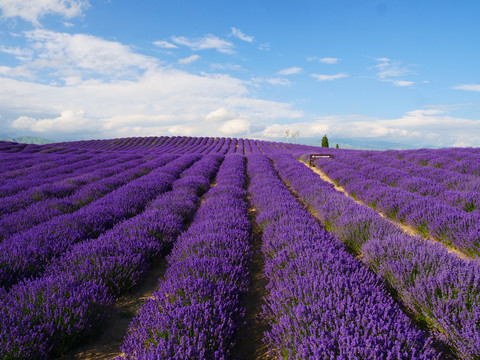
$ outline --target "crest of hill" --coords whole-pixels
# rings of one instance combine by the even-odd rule
[[[57,141],[39,137],[28,136],[10,137],[6,136],[8,137],[0,137],[0,141],[14,142],[18,143],[29,144],[35,144],[40,145],[54,143],[59,142]]]

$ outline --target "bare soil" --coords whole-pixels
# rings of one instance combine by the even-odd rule
[[[158,287],[159,282],[162,278],[168,264],[164,255],[162,258],[155,261],[141,283],[136,286],[128,293],[120,297],[116,302],[113,310],[107,321],[102,327],[96,338],[94,338],[87,344],[74,349],[60,358],[62,360],[80,360],[89,359],[100,360],[111,359],[122,354],[120,348],[124,338],[127,333],[129,324],[146,299],[151,298],[153,293]]]
[[[263,298],[268,295],[268,291],[266,290],[267,280],[263,275],[264,271],[264,258],[261,250],[262,240],[260,228],[256,225],[255,218],[256,210],[250,207],[249,215],[252,225],[252,260],[249,269],[250,290],[245,295],[242,300],[242,305],[246,308],[245,319],[245,325],[240,327],[237,337],[237,342],[232,350],[232,359],[243,359],[248,360],[265,359],[269,359],[267,346],[263,342],[263,338],[264,332],[268,330],[266,322],[262,320],[261,315]]]
[[[439,240],[429,236],[427,238],[418,232],[412,227],[408,225],[402,223],[390,218],[383,213],[379,211],[372,208],[372,210],[376,211],[379,215],[392,223],[403,231],[407,234],[411,236],[420,236],[426,241],[438,243],[445,247],[449,253],[452,253],[459,257],[459,258],[471,260],[472,258],[455,248],[447,245]],[[316,167],[311,167],[306,163],[299,160],[302,163],[316,173],[325,181],[334,185],[335,189],[343,193],[343,194],[357,203],[363,206],[371,207],[359,200],[353,197],[342,187],[337,184],[331,179],[320,169]]]
[[[419,328],[426,332],[430,332],[431,330],[426,323],[419,320],[415,313],[405,304],[395,288],[387,281],[384,282],[387,290],[398,305],[404,314],[408,316]],[[433,343],[433,347],[437,349],[442,355],[442,359],[447,360],[452,360],[456,358],[452,349],[443,342],[434,337],[432,339]],[[311,168],[308,164],[304,163],[307,166],[319,175],[320,175],[322,179],[334,185],[337,190],[342,192],[346,196],[355,201],[363,206],[369,206],[349,195],[347,191],[333,182],[327,175],[317,168]],[[402,229],[403,231],[412,236],[419,235],[413,228],[392,220],[387,217],[383,214],[377,211],[380,215]],[[358,260],[362,262],[368,267],[368,264],[364,262],[363,253],[358,254],[353,254]],[[296,192],[289,187],[289,189],[299,202],[305,205]],[[321,223],[321,220],[318,213],[309,209],[313,216]],[[432,239],[424,239],[427,241],[436,241]],[[451,252],[458,251],[453,248]],[[462,257],[466,257],[461,252]]]
[[[245,294],[241,300],[241,306],[245,306],[245,324],[239,327],[237,335],[237,340],[232,350],[230,358],[237,360],[250,360],[269,359],[267,345],[263,342],[264,334],[269,328],[266,322],[261,318],[262,306],[265,297],[269,294],[266,288],[268,281],[264,276],[264,267],[265,263],[263,255],[261,251],[262,243],[262,232],[256,221],[256,210],[252,205],[249,194],[246,199],[249,204],[248,216],[252,227],[251,246],[252,244],[252,256],[249,268],[249,280],[250,286],[249,291]],[[248,176],[244,189],[248,191],[250,180]]]
[[[134,318],[146,299],[151,298],[153,294],[158,288],[160,281],[164,279],[164,275],[168,265],[166,255],[170,252],[171,247],[164,249],[163,255],[153,261],[151,266],[147,273],[140,283],[136,286],[128,293],[122,295],[116,302],[113,310],[99,332],[96,338],[90,338],[88,344],[83,345],[73,349],[57,359],[60,360],[78,360],[82,359],[103,360],[110,359],[122,355],[120,348],[127,333],[130,322]],[[184,231],[190,226],[193,216],[185,222]],[[205,202],[205,193],[200,199],[199,205],[197,209]],[[217,184],[214,178],[210,183],[210,188],[214,188]]]

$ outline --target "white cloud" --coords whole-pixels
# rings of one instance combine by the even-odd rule
[[[348,77],[349,75],[345,73],[340,73],[332,75],[318,74],[312,74],[311,76],[313,77],[319,81],[327,81],[339,79]]]
[[[195,51],[202,50],[210,49],[214,49],[222,53],[233,54],[233,44],[225,40],[221,39],[214,35],[208,34],[202,38],[190,39],[186,37],[180,36],[172,36],[171,39],[173,42],[179,45],[183,45],[188,47]]]
[[[134,53],[130,47],[117,42],[108,41],[101,38],[89,35],[60,33],[48,30],[38,29],[25,32],[25,36],[31,44],[31,49],[35,54],[35,59],[27,65],[34,70],[53,69],[55,75],[62,74],[69,77],[82,71],[103,76],[108,75],[120,76],[132,71],[136,74],[139,70],[144,71],[157,65],[158,61],[154,58]]]
[[[401,62],[392,60],[388,58],[384,57],[385,58],[376,58],[378,64],[373,67],[377,72],[377,77],[380,81],[389,82],[396,86],[402,87],[407,86],[412,86],[416,82],[399,79],[401,77],[412,75],[418,75],[415,71],[411,70],[409,66],[401,64]]]
[[[300,130],[300,143],[305,142],[309,139],[318,139],[326,133],[330,139],[341,138],[350,138],[354,139],[363,138],[401,143],[415,147],[434,146],[438,147],[457,146],[473,146],[478,147],[480,143],[480,120],[452,117],[446,111],[438,109],[420,109],[407,112],[401,117],[390,119],[383,119],[356,115],[326,116],[306,122],[291,122],[287,124],[273,123],[266,127],[262,132],[262,136],[268,139],[285,138],[285,130],[295,131]],[[445,109],[449,106],[438,106]]]
[[[421,116],[428,115],[437,115],[445,113],[445,111],[441,109],[441,106],[437,107],[439,108],[433,108],[417,110],[411,111],[406,113],[409,115]]]
[[[391,62],[389,59],[385,59],[375,66],[378,70],[377,76],[381,79],[386,79],[394,77],[399,77],[411,74],[412,73],[407,67],[401,66],[401,64],[397,62]]]
[[[239,134],[246,137],[248,131],[262,129],[272,122],[298,118],[303,115],[301,111],[293,109],[292,104],[259,99],[250,91],[251,83],[227,75],[202,73],[197,75],[178,70],[170,66],[164,67],[157,59],[139,54],[126,45],[83,34],[71,35],[39,29],[22,34],[28,39],[26,50],[31,49],[32,59],[27,58],[25,49],[5,49],[17,57],[21,65],[16,68],[0,67],[0,106],[3,116],[0,122],[0,132],[34,135],[63,139],[102,138],[128,136],[146,136],[164,134],[189,134],[197,136],[211,136],[217,134]],[[22,77],[21,71],[33,74],[28,78]]]
[[[291,68],[286,68],[279,71],[277,74],[282,75],[290,75],[297,74],[301,72],[302,72],[302,68],[298,67],[289,67]]]
[[[336,58],[327,57],[321,58],[315,56],[313,57],[307,57],[307,61],[317,61],[321,63],[328,64],[337,64],[340,59]]]
[[[269,43],[261,43],[263,44],[259,44],[258,49],[262,51],[270,51],[271,47]]]
[[[0,8],[3,18],[10,18],[19,17],[37,26],[40,25],[39,20],[42,16],[50,14],[60,15],[67,19],[70,19],[74,17],[81,16],[85,10],[89,7],[89,0],[0,0]]]
[[[32,79],[35,77],[33,73],[28,69],[24,66],[11,67],[5,66],[0,66],[0,75],[6,76],[9,77],[20,77]]]
[[[194,62],[201,58],[200,57],[199,55],[193,55],[186,58],[179,59],[178,62],[180,64],[189,64]]]
[[[162,48],[166,48],[169,49],[178,48],[177,46],[167,41],[154,41],[153,44],[158,47]]]
[[[224,135],[225,136],[231,136],[238,135],[247,134],[250,127],[250,123],[246,120],[242,119],[236,119],[225,122],[220,128],[220,133]]]
[[[84,116],[85,114],[83,110],[76,111],[72,110],[66,110],[61,112],[60,116],[54,118],[40,119],[24,116],[19,117],[12,122],[12,128],[16,129],[33,131],[39,133],[62,133],[64,134],[73,133],[84,130],[87,125],[90,132],[99,127],[92,121]]]
[[[210,112],[204,119],[208,122],[222,122],[224,121],[233,119],[237,117],[237,116],[236,112],[223,107]]]
[[[4,53],[12,55],[16,58],[21,61],[26,61],[31,60],[33,55],[33,51],[30,49],[24,49],[16,47],[14,48],[2,46],[0,46],[0,51]]]
[[[253,36],[249,36],[245,34],[240,30],[234,27],[232,27],[231,30],[231,35],[241,40],[248,42],[253,42],[254,38]]]
[[[29,129],[35,125],[37,121],[37,120],[31,117],[25,116],[21,116],[14,120],[11,126],[12,128],[17,129]]]
[[[237,79],[222,75],[199,76],[171,69],[151,70],[136,80],[125,80],[110,82],[73,80],[70,86],[52,86],[5,78],[1,78],[0,105],[5,114],[17,114],[11,120],[7,117],[0,122],[3,131],[18,130],[25,134],[56,135],[64,135],[64,139],[75,138],[134,136],[146,136],[158,134],[180,134],[179,129],[190,129],[189,134],[200,136],[213,136],[220,133],[226,135],[249,130],[249,122],[261,127],[276,119],[280,121],[301,116],[300,112],[293,110],[289,104],[252,98],[242,82]],[[69,109],[83,109],[84,113],[73,112]],[[53,116],[46,116],[41,114],[58,114]],[[95,129],[94,135],[90,129]]]
[[[222,70],[241,71],[245,71],[245,70],[241,65],[228,63],[222,64],[215,63],[211,63],[209,67],[213,70]]]
[[[303,137],[310,138],[318,136],[322,136],[329,131],[329,125],[325,123],[321,123],[297,122],[299,123],[281,124],[274,124],[267,127],[263,130],[262,135],[267,138],[282,138],[286,140],[286,131],[288,130],[290,133],[294,132],[299,131],[299,137]],[[291,138],[289,135],[290,140],[291,142]]]
[[[180,125],[175,125],[173,126],[168,127],[168,134],[172,136],[190,136],[194,135],[196,129],[190,126]]]
[[[280,78],[268,78],[264,80],[271,85],[275,85],[290,86],[291,84],[291,83],[288,79]]]
[[[458,85],[453,87],[453,89],[461,90],[472,91],[480,92],[480,84],[465,84],[461,85]]]
[[[406,86],[410,86],[414,84],[416,82],[410,81],[399,80],[395,80],[391,82],[396,86],[402,87]]]
[[[278,85],[283,86],[290,86],[291,82],[287,79],[283,78],[271,78],[255,77],[250,79],[250,84],[257,88],[261,86],[266,83],[271,85],[278,86]]]
[[[330,58],[327,57],[319,59],[319,62],[327,64],[334,64],[338,63],[339,59],[337,58]]]

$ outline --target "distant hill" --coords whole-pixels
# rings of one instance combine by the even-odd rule
[[[0,137],[0,141],[7,141],[20,143],[29,144],[36,144],[40,145],[59,142],[57,141],[43,138],[39,137],[27,136],[21,136],[19,137]]]

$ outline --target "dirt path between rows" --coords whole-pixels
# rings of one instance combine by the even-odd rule
[[[357,203],[363,206],[366,206],[377,212],[379,215],[389,221],[402,230],[407,234],[414,237],[419,236],[425,240],[430,242],[437,243],[441,245],[446,248],[448,252],[454,254],[460,258],[468,260],[472,260],[472,258],[468,256],[459,250],[447,245],[440,241],[432,237],[425,237],[410,226],[404,224],[390,218],[383,213],[372,208],[366,204],[350,195],[345,189],[337,184],[326,174],[320,169],[316,167],[310,167],[305,161],[298,160],[303,164],[309,168],[321,177],[321,179],[333,185],[336,190],[342,192],[346,196]]]
[[[123,294],[116,301],[113,309],[105,322],[101,327],[96,338],[94,337],[87,343],[71,350],[67,353],[58,358],[58,360],[106,360],[123,355],[120,348],[123,343],[124,338],[127,334],[130,323],[137,314],[139,309],[144,305],[145,300],[153,297],[153,293],[159,288],[159,284],[163,279],[168,266],[166,257],[172,250],[173,244],[164,248],[161,255],[152,261],[151,267],[149,268],[141,282],[134,287],[130,292]],[[188,229],[195,214],[191,214],[190,218],[186,220],[182,233]],[[200,198],[195,213],[205,201],[206,191]],[[218,184],[213,178],[210,183],[210,189]]]
[[[153,292],[158,289],[159,279],[161,279],[166,270],[167,264],[165,256],[160,257],[162,258],[153,263],[142,282],[133,288],[130,292],[123,295],[116,301],[114,308],[110,316],[106,322],[102,327],[96,339],[85,345],[74,349],[58,359],[65,360],[79,360],[89,359],[102,360],[111,359],[122,354],[120,348],[127,333],[128,327],[131,321],[146,299],[152,297]]]
[[[400,296],[395,288],[389,283],[387,279],[384,279],[386,288],[389,293],[402,311],[418,328],[428,333],[432,330],[421,321],[418,321],[417,315],[405,304],[404,299]],[[452,349],[442,341],[434,337],[432,340],[433,342],[433,347],[439,351],[442,355],[442,359],[451,360],[458,358],[453,353]],[[363,206],[369,206],[354,198],[343,188],[334,183],[327,175],[317,168],[312,168],[307,164],[303,163],[308,167],[319,175],[320,175],[322,179],[334,185],[335,189],[342,192],[346,196]],[[297,199],[300,203],[307,207],[312,215],[322,224],[321,218],[317,212],[309,207],[307,205],[291,187],[286,184],[290,191]],[[414,229],[407,226],[403,226],[397,222],[391,220],[381,213],[376,212],[381,216],[390,221],[407,233],[417,235]],[[369,264],[365,262],[362,253],[357,253],[352,251],[352,255],[354,256],[368,268],[369,268]],[[433,240],[424,239],[427,241],[435,241]],[[461,254],[463,258],[466,255]]]
[[[248,212],[248,216],[252,229],[251,237],[252,255],[249,267],[249,279],[250,287],[246,294],[244,294],[241,300],[241,306],[245,306],[245,323],[239,327],[237,335],[237,341],[232,349],[230,358],[234,360],[264,360],[269,359],[267,345],[263,342],[264,334],[268,329],[266,322],[261,318],[262,306],[264,299],[268,294],[266,287],[268,281],[264,275],[265,260],[262,251],[262,231],[256,221],[257,212],[252,203],[249,193],[250,181],[250,177],[247,175],[245,186],[247,193],[246,200],[249,206]]]
[[[264,297],[268,294],[266,287],[268,281],[264,276],[264,258],[261,251],[262,241],[262,234],[260,229],[256,224],[255,218],[256,212],[254,208],[249,208],[249,216],[252,226],[252,257],[249,269],[250,290],[247,292],[242,300],[242,305],[246,308],[245,317],[245,325],[240,327],[237,336],[237,342],[232,350],[231,358],[234,359],[252,360],[269,359],[267,345],[263,343],[264,333],[269,328],[261,317],[262,306]]]

